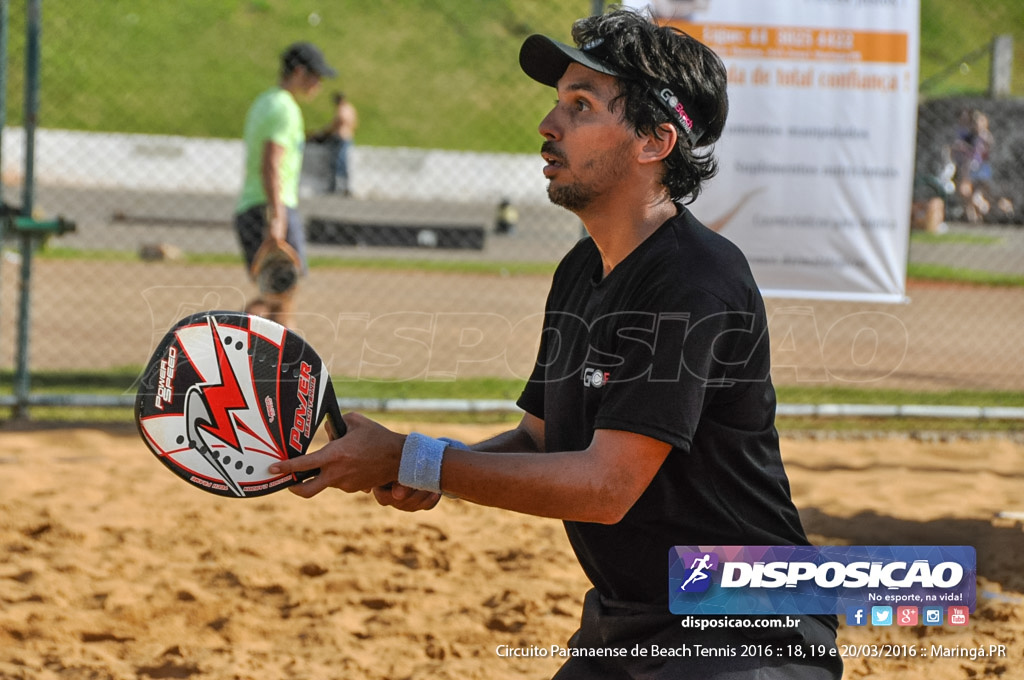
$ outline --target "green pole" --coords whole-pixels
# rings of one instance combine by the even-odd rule
[[[0,169],[2,169],[2,155],[3,129],[6,124],[7,60],[8,38],[9,4],[8,0],[0,0]],[[0,221],[0,268],[2,268],[3,253],[5,236],[5,227]],[[2,172],[0,172],[0,212],[6,213],[6,202],[4,198],[4,188],[2,178]]]
[[[2,147],[3,129],[6,123],[7,66],[9,10],[9,0],[0,0],[0,168],[2,168]],[[0,175],[0,204],[5,204],[3,193],[2,175]],[[0,246],[2,246],[2,230],[0,230]]]
[[[22,216],[31,217],[34,204],[34,146],[39,104],[40,46],[41,22],[41,0],[28,0],[26,34],[26,60],[24,117],[25,139],[25,172],[23,189]]]
[[[24,123],[25,137],[25,166],[22,207],[21,212],[24,217],[31,218],[33,210],[34,190],[34,147],[39,97],[40,47],[41,19],[41,0],[28,0],[27,7]],[[15,389],[16,403],[14,417],[20,419],[27,418],[30,392],[29,345],[32,258],[34,245],[31,233],[23,229],[20,234],[21,260],[19,315],[17,334],[17,352],[15,372]]]

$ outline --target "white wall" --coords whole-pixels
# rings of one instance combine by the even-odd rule
[[[241,185],[244,151],[241,140],[212,139],[117,133],[94,133],[40,128],[35,140],[35,174],[37,183],[88,188],[114,188],[176,192],[237,193]],[[491,202],[503,196],[519,202],[546,202],[545,181],[541,171],[543,163],[539,154],[507,154],[358,146],[353,149],[352,186],[356,196],[378,199],[407,199]],[[24,129],[9,127],[3,130],[2,172],[5,185],[19,184],[24,171]],[[323,183],[323,173],[329,171],[328,149],[317,145],[308,145],[302,185],[307,191]]]

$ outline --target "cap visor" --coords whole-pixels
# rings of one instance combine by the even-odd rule
[[[570,64],[575,62],[599,72],[615,76],[619,75],[618,71],[578,49],[559,42],[542,35],[531,35],[524,42],[520,51],[519,60],[521,68],[528,76],[541,83],[555,88]]]

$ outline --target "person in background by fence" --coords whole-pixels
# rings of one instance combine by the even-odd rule
[[[321,51],[309,42],[298,42],[289,46],[281,56],[281,68],[278,84],[260,94],[249,108],[245,120],[243,136],[246,151],[243,188],[237,204],[234,222],[249,272],[261,247],[285,241],[299,257],[301,273],[306,271],[304,228],[298,210],[298,187],[306,138],[305,125],[298,99],[310,99],[318,93],[323,78],[336,76],[336,72],[327,62]],[[294,299],[294,288],[282,295],[255,298],[248,303],[245,311],[266,316],[287,327]]]
[[[329,144],[331,149],[333,171],[329,187],[330,193],[340,193],[346,196],[351,194],[350,174],[351,170],[351,150],[354,144],[354,138],[358,123],[358,112],[344,92],[338,91],[333,96],[335,112],[331,122],[313,137],[318,141]]]
[[[957,137],[952,146],[951,155],[957,167],[956,180],[958,193],[961,198],[966,220],[971,223],[981,223],[991,210],[991,194],[992,168],[990,160],[994,139],[989,127],[988,115],[978,110],[961,111],[958,127]]]
[[[483,505],[563,520],[576,555],[594,587],[585,595],[581,625],[569,644],[574,652],[555,676],[559,680],[714,678],[733,680],[835,680],[844,666],[835,648],[836,617],[803,616],[787,624],[782,617],[702,617],[710,627],[684,628],[668,608],[668,552],[675,546],[808,545],[780,456],[764,304],[744,256],[731,242],[702,225],[686,207],[718,169],[710,147],[724,130],[728,108],[725,65],[709,48],[682,32],[655,24],[643,14],[621,9],[578,21],[572,30],[578,49],[535,34],[522,44],[519,63],[528,76],[556,90],[556,103],[539,125],[549,200],[579,216],[589,233],[562,260],[552,279],[535,369],[518,402],[525,413],[517,427],[472,446],[415,433],[404,436],[355,413],[346,416],[348,432],[319,451],[270,466],[275,475],[317,468],[320,474],[290,489],[307,498],[333,486],[349,491],[372,489],[379,503],[410,511],[434,508],[442,490]],[[694,645],[737,650],[746,644],[781,650],[777,655],[696,657],[682,656],[606,656],[604,649],[680,649]]]
[[[515,232],[519,219],[519,214],[517,209],[508,198],[502,198],[497,209],[495,219],[495,233],[501,235],[511,235]]]

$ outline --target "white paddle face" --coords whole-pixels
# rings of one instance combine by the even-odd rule
[[[315,475],[316,471],[294,475],[272,475],[267,469],[272,463],[305,454],[324,417],[329,417],[332,436],[342,436],[345,430],[330,377],[320,358],[304,340],[277,323],[255,316],[234,312],[203,312],[179,321],[164,337],[144,371],[136,402],[135,418],[142,438],[155,456],[175,474],[203,491],[230,497],[249,497],[265,495]]]

